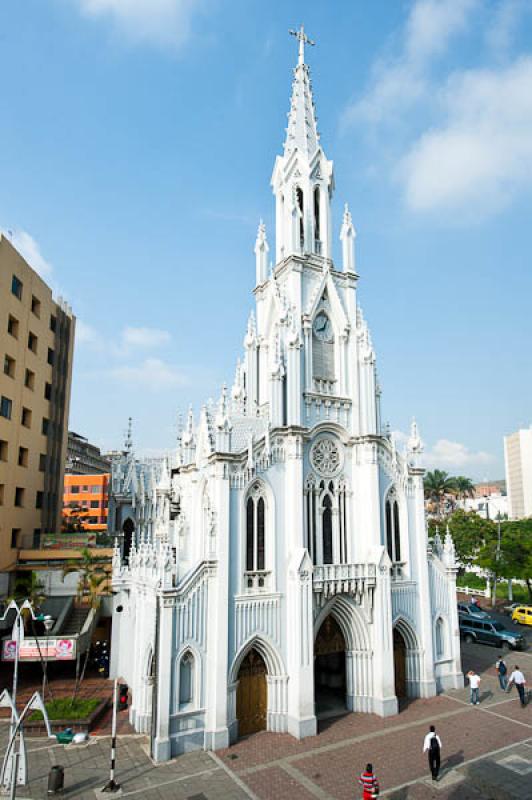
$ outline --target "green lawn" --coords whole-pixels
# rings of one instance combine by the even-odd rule
[[[97,698],[81,699],[76,699],[72,705],[71,697],[64,697],[55,699],[46,703],[46,707],[48,716],[51,721],[61,719],[69,720],[86,719],[94,710],[102,700]],[[30,716],[29,720],[42,720],[44,715],[39,711],[35,711]]]

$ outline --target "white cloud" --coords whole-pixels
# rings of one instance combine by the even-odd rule
[[[478,0],[418,0],[413,6],[407,22],[406,29],[405,53],[408,60],[414,63],[423,62],[440,55],[445,52],[452,37],[465,29],[470,14],[478,4]]]
[[[428,469],[441,468],[456,472],[461,470],[475,468],[495,462],[495,456],[483,451],[471,451],[466,445],[443,438],[436,441],[432,448],[425,451],[423,458],[423,462]]]
[[[103,342],[99,333],[96,329],[79,319],[76,320],[75,338],[76,344],[103,346]]]
[[[186,375],[174,366],[156,358],[148,358],[138,365],[127,365],[115,367],[109,371],[111,378],[124,384],[154,391],[188,385],[188,379]]]
[[[49,280],[53,271],[53,267],[44,257],[37,242],[27,231],[19,229],[4,232],[4,234],[33,269],[45,280]]]
[[[500,70],[475,70],[456,74],[450,78],[440,97],[445,119],[441,125],[423,134],[411,147],[399,164],[398,175],[403,184],[406,202],[412,210],[421,211],[445,208],[460,209],[473,209],[475,216],[487,214],[507,203],[518,190],[532,182],[532,58],[528,57]]]
[[[136,42],[158,44],[176,49],[181,47],[190,36],[192,15],[199,5],[199,0],[78,0],[81,10],[86,16],[94,18],[109,18],[115,27],[131,41]]]
[[[171,339],[169,332],[161,329],[142,327],[138,328],[130,327],[126,327],[122,333],[122,343],[125,347],[144,348],[149,349],[156,348],[168,343]]]
[[[126,327],[111,341],[107,341],[104,334],[82,320],[78,320],[76,327],[76,342],[95,350],[105,350],[107,354],[116,358],[124,358],[139,350],[151,350],[161,348],[172,340],[169,332],[161,329],[146,327]]]
[[[378,60],[374,66],[371,84],[362,98],[349,106],[344,114],[344,122],[349,124],[361,121],[374,125],[395,120],[397,115],[402,114],[429,92],[429,80],[428,69],[431,62],[446,52],[453,37],[465,30],[478,0],[419,0],[413,5],[402,33],[402,44],[396,57]]]

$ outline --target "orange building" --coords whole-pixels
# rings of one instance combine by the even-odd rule
[[[64,522],[72,516],[81,521],[83,530],[88,531],[107,531],[108,507],[108,498],[110,477],[109,473],[90,475],[81,475],[65,474],[64,479],[63,512]]]

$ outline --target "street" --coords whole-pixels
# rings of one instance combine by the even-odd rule
[[[215,754],[199,751],[186,754],[162,765],[154,765],[148,755],[148,740],[143,736],[128,734],[119,736],[117,754],[117,779],[122,787],[120,796],[142,797],[146,800],[206,800],[252,798],[259,800],[308,799],[345,800],[360,796],[355,779],[367,761],[372,760],[381,784],[381,796],[396,798],[452,798],[456,800],[480,800],[484,798],[532,798],[532,706],[521,709],[515,692],[502,694],[493,667],[499,651],[494,648],[477,645],[463,645],[463,670],[474,668],[482,675],[480,707],[470,707],[467,688],[428,700],[418,699],[407,702],[398,716],[382,719],[373,715],[350,714],[322,723],[319,736],[299,741],[285,734],[262,733],[240,740],[235,746]],[[46,797],[47,776],[51,766],[57,763],[65,767],[65,798],[95,799],[108,776],[110,738],[106,734],[91,737],[89,745],[65,747],[43,739],[28,739],[30,786],[19,790],[16,796],[39,800]],[[435,724],[442,741],[442,779],[436,786],[427,780],[427,762],[421,751],[423,738],[430,724]],[[508,653],[508,666],[518,663],[529,677],[532,673],[532,652]],[[3,745],[6,739],[7,722],[1,722],[0,733]],[[525,632],[530,642],[531,630]]]

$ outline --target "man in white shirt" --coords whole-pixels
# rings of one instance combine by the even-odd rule
[[[470,701],[472,705],[477,705],[480,703],[479,688],[481,677],[472,670],[470,670],[467,675],[470,685]]]
[[[526,680],[523,673],[516,664],[514,670],[511,674],[510,677],[508,686],[510,687],[514,683],[518,692],[522,708],[525,707],[526,703],[525,698],[525,692]]]
[[[435,726],[431,724],[429,732],[424,739],[423,752],[429,751],[428,752],[429,769],[430,768],[433,780],[438,780],[438,776],[440,767],[440,753],[442,745],[440,738],[435,731]]]

